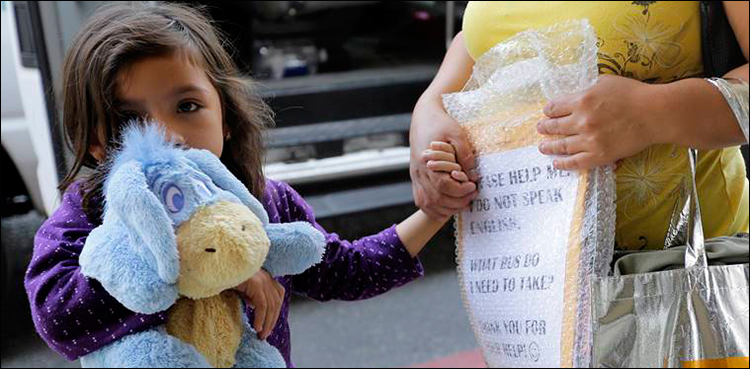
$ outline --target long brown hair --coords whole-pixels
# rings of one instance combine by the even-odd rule
[[[63,192],[75,181],[84,166],[96,170],[82,182],[83,209],[91,219],[101,218],[101,193],[106,173],[106,166],[95,159],[89,151],[91,145],[97,141],[109,152],[116,147],[121,129],[126,123],[115,109],[116,75],[122,68],[139,59],[181,52],[203,68],[220,95],[225,126],[231,139],[226,142],[221,160],[236,177],[246,185],[252,194],[261,199],[266,185],[262,167],[264,153],[263,142],[264,128],[272,124],[272,112],[262,100],[249,79],[241,76],[222,38],[202,9],[173,3],[150,2],[146,3],[118,3],[105,6],[97,10],[77,34],[65,59],[63,74],[63,122],[67,141],[74,154],[74,165],[58,188]]]

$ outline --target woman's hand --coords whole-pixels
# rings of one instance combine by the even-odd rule
[[[635,155],[652,144],[660,142],[659,131],[655,126],[658,122],[657,111],[654,107],[659,95],[650,93],[658,87],[620,76],[602,75],[594,86],[582,93],[553,100],[544,107],[544,114],[548,117],[538,123],[538,132],[542,134],[562,135],[567,137],[541,143],[539,147],[540,152],[547,155],[560,155],[565,156],[554,161],[555,168],[562,170],[586,170],[596,167],[614,164],[619,160]]]
[[[423,101],[415,106],[410,133],[410,145],[411,149],[410,172],[415,203],[421,209],[432,219],[441,220],[453,215],[467,207],[476,196],[476,185],[473,181],[477,180],[474,153],[459,124],[446,113],[438,102],[427,103]],[[430,144],[435,141],[440,141],[452,145],[455,149],[455,159],[469,176],[470,182],[460,182],[453,179],[450,173],[438,172],[429,169],[423,157],[424,152],[430,148]]]
[[[267,271],[261,269],[252,277],[234,289],[241,293],[249,305],[254,308],[254,318],[253,327],[258,334],[259,339],[264,340],[268,338],[276,325],[284,301],[285,289],[275,280],[271,276]]]

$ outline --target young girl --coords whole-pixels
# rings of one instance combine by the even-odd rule
[[[71,360],[82,357],[127,335],[165,323],[165,314],[141,315],[127,310],[106,292],[99,283],[81,275],[78,260],[88,235],[101,222],[103,185],[107,155],[115,147],[123,123],[134,117],[150,118],[163,124],[172,138],[187,146],[211,151],[262,201],[272,222],[308,221],[326,235],[327,248],[322,262],[301,275],[272,279],[267,272],[261,271],[237,288],[254,308],[248,310],[248,316],[259,336],[278,348],[290,366],[290,335],[287,317],[290,298],[285,289],[322,301],[367,299],[409,282],[422,275],[423,269],[415,256],[445,222],[432,220],[419,211],[399,224],[374,235],[352,242],[342,240],[334,233],[327,233],[316,222],[311,208],[288,184],[264,179],[262,168],[262,132],[272,119],[268,108],[240,75],[212,25],[200,12],[180,5],[146,3],[109,6],[101,9],[82,28],[69,50],[64,67],[64,127],[75,156],[73,168],[59,188],[64,192],[62,204],[37,233],[33,258],[24,280],[36,329],[50,347]],[[94,169],[93,174],[81,179],[79,173],[85,167]]]

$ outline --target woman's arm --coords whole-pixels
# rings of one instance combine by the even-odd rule
[[[651,85],[627,78],[615,76],[602,76],[595,86],[583,93],[550,101],[545,108],[546,119],[539,122],[538,131],[543,134],[557,134],[567,136],[562,139],[542,143],[539,148],[542,153],[550,155],[569,155],[555,161],[556,168],[567,170],[584,170],[594,167],[611,164],[620,159],[632,156],[653,144],[668,143],[700,149],[716,149],[745,143],[745,138],[730,108],[720,92],[707,81],[697,78],[687,79],[660,85]],[[748,2],[725,2],[726,13],[746,59],[748,58]],[[748,81],[748,63],[724,75]]]
[[[442,94],[459,91],[470,77],[474,63],[465,47],[462,34],[460,32],[454,39],[435,78],[420,98],[414,109],[410,131],[411,162],[410,167],[415,203],[429,216],[434,219],[443,219],[465,208],[475,196],[476,186],[473,182],[460,183],[451,179],[448,173],[430,173],[421,159],[422,154],[434,140],[452,144],[458,152],[458,161],[472,179],[476,181],[476,174],[470,172],[475,166],[473,152],[458,123],[445,112],[442,103]]]
[[[744,143],[744,137],[731,110],[720,92],[713,86],[700,79],[688,79],[661,86],[661,96],[664,102],[663,110],[674,104],[684,105],[686,109],[680,109],[670,116],[668,127],[672,128],[664,137],[662,141],[694,147],[700,149],[715,149]],[[749,18],[747,1],[723,1],[725,11],[744,56],[748,61],[748,24]],[[748,83],[748,63],[727,73],[724,77],[740,79]]]
[[[653,135],[655,144],[666,143],[671,143],[703,150],[719,149],[745,143],[745,138],[731,109],[722,95],[713,85],[702,79],[687,79],[663,85],[654,87],[652,104],[656,113],[653,118],[663,117],[662,122],[664,129],[662,133]],[[728,73],[725,77],[744,74],[743,80],[747,80],[748,64]]]
[[[452,42],[446,54],[437,74],[429,86],[421,96],[418,103],[427,104],[436,104],[442,111],[442,94],[460,91],[471,76],[474,62],[466,49],[462,32],[459,32]]]

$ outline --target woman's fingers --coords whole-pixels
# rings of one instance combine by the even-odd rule
[[[580,136],[568,136],[558,140],[546,141],[539,144],[539,150],[542,154],[549,155],[571,155],[579,153],[585,150],[585,147]]]
[[[451,178],[452,178],[460,182],[465,182],[469,181],[467,174],[462,171],[452,171],[451,174]]]
[[[618,159],[613,165],[613,170],[617,171],[616,170],[623,164],[624,160],[625,159]]]
[[[440,201],[446,200],[452,198],[456,198],[461,199],[475,194],[477,187],[474,182],[460,182],[453,179],[448,173],[430,172],[429,176],[438,193],[434,195],[439,196]],[[463,208],[463,206],[459,206],[458,208]]]
[[[548,117],[553,118],[557,117],[561,117],[569,115],[573,112],[573,103],[575,96],[567,96],[551,100],[547,103],[543,109],[544,114]]]
[[[580,133],[575,121],[572,115],[566,115],[568,116],[548,118],[541,120],[537,125],[537,130],[540,134],[555,135],[575,135]]]
[[[582,152],[565,158],[556,159],[552,162],[555,169],[568,171],[583,170],[587,170],[591,168],[612,164],[607,161],[602,161],[592,154],[587,152]]]
[[[460,139],[455,140],[449,143],[455,148],[458,165],[462,166],[464,172],[468,174],[469,178],[472,182],[476,182],[479,178],[478,173],[476,170],[476,157],[474,149],[465,137],[461,135]]]

